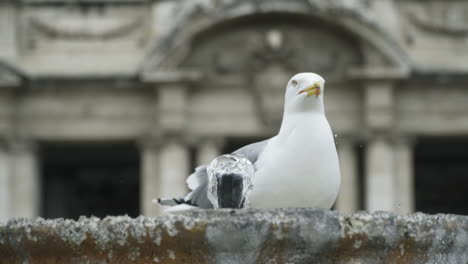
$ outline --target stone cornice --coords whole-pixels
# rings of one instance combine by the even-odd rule
[[[37,151],[39,146],[37,141],[32,138],[28,137],[13,137],[9,135],[0,135],[0,148],[2,149],[6,149],[13,152],[19,152],[30,151],[34,152]]]
[[[157,131],[140,137],[137,141],[138,146],[143,149],[146,148],[153,149],[157,149],[169,142],[178,142],[187,145],[193,145],[194,142],[193,137],[186,132],[182,131],[161,131]]]
[[[200,81],[203,77],[202,72],[195,70],[179,70],[175,71],[165,71],[149,72],[145,72],[141,73],[139,77],[141,82],[149,84],[159,84],[182,83],[187,83],[196,82]]]
[[[386,80],[399,80],[408,78],[410,76],[410,72],[408,69],[394,68],[380,68],[364,68],[350,69],[348,72],[348,77],[353,80],[369,81]]]

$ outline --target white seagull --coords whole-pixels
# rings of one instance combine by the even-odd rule
[[[307,207],[329,209],[333,206],[339,192],[340,180],[340,174],[339,163],[333,134],[325,114],[323,98],[325,85],[325,81],[320,75],[313,73],[299,73],[292,77],[286,86],[283,120],[278,134],[272,138],[245,146],[232,153],[234,154],[243,155],[254,165],[255,171],[252,182],[253,186],[248,198],[251,208],[302,208]],[[176,211],[194,207],[205,208],[214,208],[208,197],[208,180],[207,165],[201,165],[187,179],[188,186],[192,191],[183,199],[159,200],[162,205],[176,205],[168,211]]]

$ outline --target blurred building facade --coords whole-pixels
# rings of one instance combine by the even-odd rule
[[[160,209],[151,202],[155,198],[186,194],[185,179],[195,165],[206,162],[221,153],[250,142],[274,135],[281,124],[284,86],[293,73],[309,71],[320,73],[326,80],[326,112],[335,133],[342,170],[342,189],[335,208],[346,213],[360,209],[387,210],[404,213],[416,210],[467,213],[465,189],[467,184],[468,90],[468,3],[463,1],[369,0],[255,0],[146,1],[142,0],[24,0],[0,2],[0,220],[15,216],[75,217],[80,214],[132,214],[157,215]]]

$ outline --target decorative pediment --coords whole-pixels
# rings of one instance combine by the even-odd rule
[[[245,76],[250,79],[258,73],[264,71],[272,65],[281,65],[290,72],[312,71],[319,72],[329,78],[344,76],[348,68],[359,66],[362,62],[357,43],[351,38],[346,38],[346,34],[341,32],[337,34],[333,29],[316,24],[312,26],[301,20],[286,22],[278,22],[272,21],[272,17],[267,17],[263,21],[259,18],[253,26],[247,21],[240,21],[238,25],[228,26],[218,31],[208,32],[193,41],[190,54],[179,60],[167,61],[165,67],[202,69],[206,78],[218,78],[230,75],[238,75]]]
[[[172,70],[185,61],[187,56],[193,53],[194,44],[203,33],[217,28],[225,24],[234,23],[241,19],[249,19],[256,24],[255,19],[262,16],[270,16],[271,22],[286,21],[283,16],[298,17],[307,17],[317,25],[325,25],[340,29],[345,33],[362,43],[367,43],[378,51],[390,64],[391,68],[400,68],[403,73],[409,69],[408,57],[395,41],[390,38],[387,32],[379,27],[379,18],[372,15],[374,6],[373,1],[361,0],[334,0],[330,1],[314,0],[258,0],[254,1],[240,0],[203,0],[185,2],[181,3],[174,15],[173,23],[166,36],[156,41],[142,64],[141,71],[146,73],[161,70]],[[321,67],[332,67],[330,58],[341,54],[327,54],[333,47],[329,48],[324,45],[325,51],[323,56],[314,58],[315,63]],[[219,70],[223,71],[223,67],[227,66],[232,67],[231,54],[221,53],[213,62],[219,66]],[[244,48],[250,52],[250,43],[250,42],[238,43],[236,49]],[[253,43],[253,45],[262,45],[266,36],[260,36],[257,41],[262,43]],[[289,45],[289,37],[283,37],[285,45]],[[318,46],[320,42],[311,42],[306,44]],[[283,35],[290,34],[289,30],[282,30]],[[265,32],[260,32],[259,35],[268,34]],[[316,28],[311,24],[309,28]]]

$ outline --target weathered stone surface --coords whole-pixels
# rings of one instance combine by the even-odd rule
[[[399,216],[387,213],[357,213],[351,216],[342,216],[335,212],[309,209],[264,210],[217,210],[197,211],[184,214],[152,218],[141,217],[134,219],[128,217],[82,218],[78,221],[59,219],[55,220],[35,219],[15,219],[0,227],[0,263],[468,263],[468,217],[452,215],[427,215],[419,213],[403,216]]]

